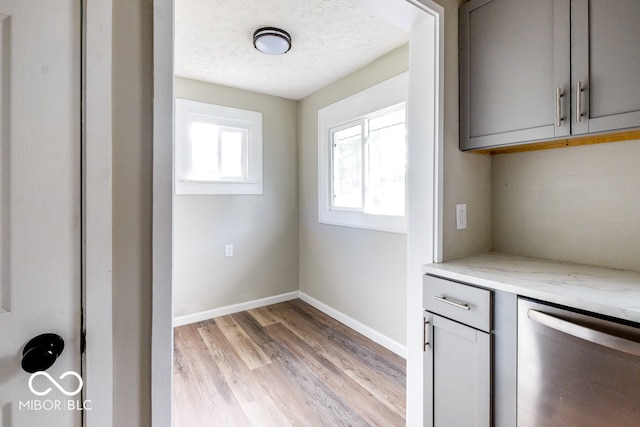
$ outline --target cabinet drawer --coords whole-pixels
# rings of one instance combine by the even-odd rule
[[[428,275],[424,275],[423,305],[426,310],[484,331],[490,332],[492,328],[492,291]]]

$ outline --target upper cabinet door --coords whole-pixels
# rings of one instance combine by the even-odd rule
[[[637,45],[640,40],[640,0],[572,0],[571,56],[572,66],[572,131],[574,135],[636,127],[640,126],[640,50]]]
[[[570,0],[472,0],[460,8],[460,148],[464,150],[527,142],[570,135]]]

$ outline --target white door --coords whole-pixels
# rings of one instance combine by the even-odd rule
[[[81,123],[80,107],[81,95],[81,0],[0,0],[0,427],[49,426],[81,426],[83,414],[75,408],[83,406],[79,374],[81,370],[80,338],[81,322],[81,151],[80,147]],[[64,339],[64,349],[53,365],[45,371],[50,377],[29,374],[21,368],[23,348],[30,339],[42,333],[55,333]],[[38,363],[47,356],[41,346],[30,354]]]

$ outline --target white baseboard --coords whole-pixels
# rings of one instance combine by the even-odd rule
[[[248,310],[299,298],[314,307],[331,317],[337,320],[398,355],[406,359],[407,355],[407,347],[366,325],[331,307],[300,291],[294,291],[287,293],[278,295],[236,304],[186,315],[173,317],[173,327],[176,327],[211,319]]]
[[[231,305],[186,315],[173,317],[173,327],[181,326],[222,316],[236,313],[252,309],[274,304],[294,299],[299,298],[299,290],[274,296]]]
[[[331,307],[302,292],[299,292],[299,298],[331,317],[351,328],[375,342],[379,344],[405,359],[407,358],[407,347],[366,325]]]

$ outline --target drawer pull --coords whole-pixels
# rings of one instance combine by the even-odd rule
[[[470,306],[465,303],[449,300],[444,297],[434,296],[433,298],[438,301],[446,303],[454,306],[458,308],[466,310],[470,310]]]

